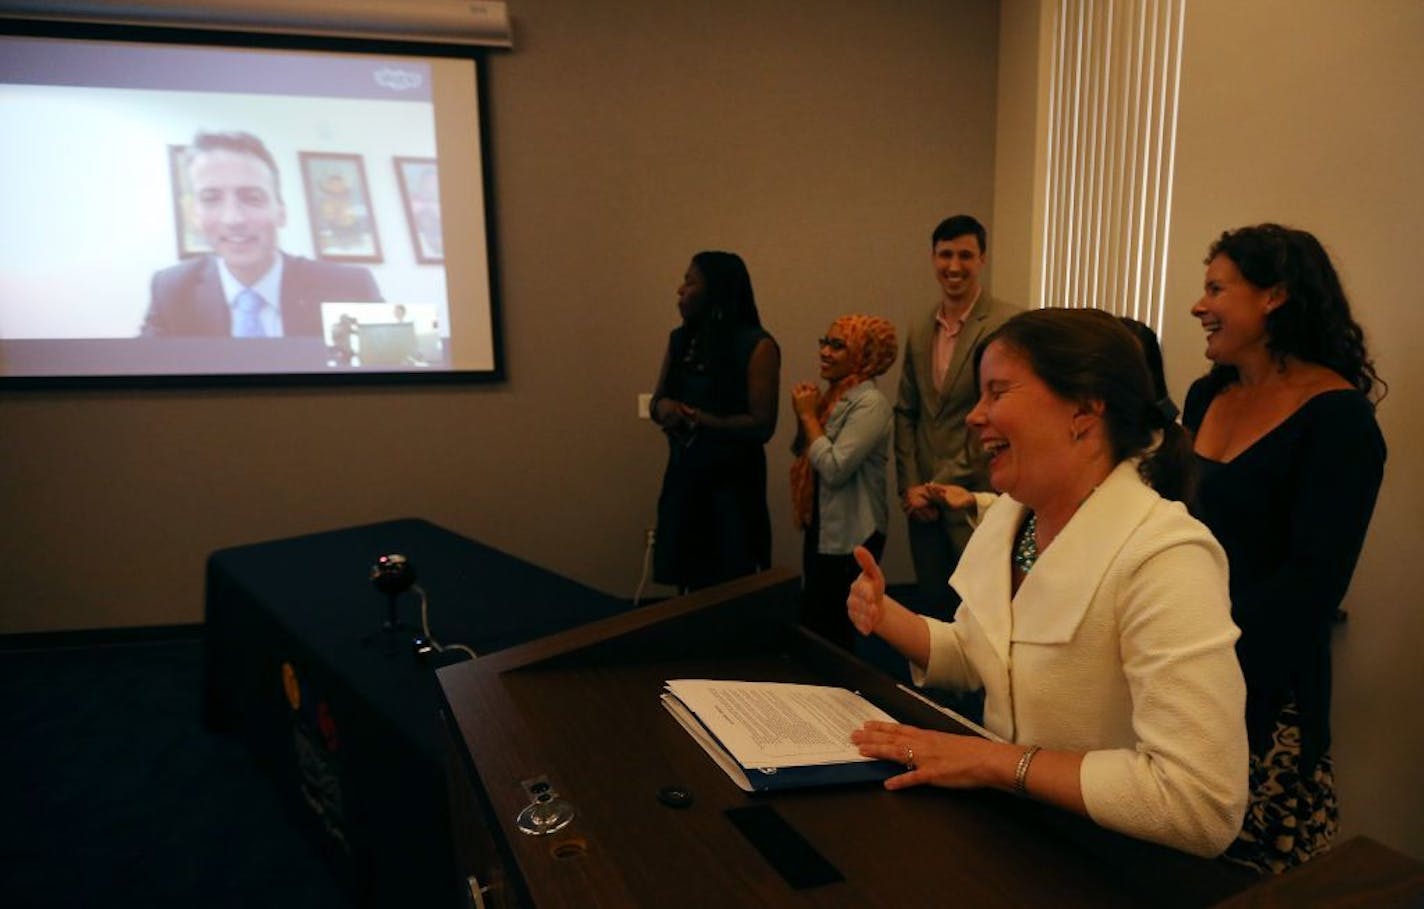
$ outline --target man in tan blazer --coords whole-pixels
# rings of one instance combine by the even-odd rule
[[[988,257],[984,226],[970,215],[956,215],[941,221],[932,234],[932,265],[942,293],[935,308],[910,325],[904,354],[902,375],[895,411],[895,444],[897,487],[908,522],[910,547],[917,580],[919,608],[929,614],[949,619],[958,600],[947,582],[972,531],[963,513],[939,508],[927,494],[926,483],[956,484],[972,490],[987,490],[987,474],[969,456],[965,418],[978,399],[972,364],[973,350],[981,339],[1021,309],[983,294],[979,278]]]

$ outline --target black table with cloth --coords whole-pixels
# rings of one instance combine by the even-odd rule
[[[371,905],[455,906],[456,883],[450,838],[436,667],[468,658],[457,649],[419,659],[410,643],[414,633],[383,631],[389,603],[370,583],[369,572],[378,556],[397,552],[407,557],[428,597],[431,632],[442,644],[463,643],[482,655],[623,611],[629,604],[420,519],[404,519],[221,550],[209,556],[206,579],[205,656],[205,718],[210,728],[241,733],[301,824],[308,829],[340,878],[360,901]],[[411,626],[420,626],[419,596],[411,590],[398,599],[397,619]]]

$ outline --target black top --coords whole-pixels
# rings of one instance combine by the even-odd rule
[[[1268,748],[1277,712],[1290,699],[1301,712],[1303,773],[1330,747],[1330,628],[1354,572],[1382,478],[1386,447],[1368,398],[1354,389],[1340,389],[1317,394],[1254,444],[1226,463],[1196,456],[1200,477],[1193,513],[1210,528],[1228,555],[1233,619],[1243,632],[1237,647],[1247,685],[1247,724],[1253,752],[1261,754]],[[1211,402],[1222,387],[1208,377],[1195,381],[1186,398],[1182,423],[1195,434]]]
[[[769,333],[758,327],[747,326],[724,333],[706,331],[694,332],[684,325],[673,330],[669,337],[667,374],[657,395],[674,399],[709,413],[725,416],[746,413],[750,406],[748,368],[755,349],[764,338],[774,341]],[[713,431],[713,438],[758,436],[756,442],[760,446],[759,432],[750,434],[742,431]]]
[[[654,577],[658,582],[692,589],[707,586],[767,568],[771,558],[771,529],[766,497],[766,463],[761,430],[717,430],[702,425],[689,434],[669,434],[669,459],[660,494],[654,556]],[[763,339],[775,340],[761,328],[744,327],[701,348],[686,326],[674,330],[669,338],[667,374],[657,396],[671,398],[716,415],[735,415],[749,411],[748,367],[754,350]]]

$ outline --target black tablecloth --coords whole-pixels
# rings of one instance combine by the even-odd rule
[[[356,895],[372,905],[451,905],[455,892],[443,766],[444,752],[434,668],[467,657],[455,649],[420,660],[409,643],[414,633],[384,631],[388,600],[371,586],[368,572],[378,556],[397,552],[407,557],[427,595],[431,633],[443,644],[462,643],[484,654],[628,609],[627,603],[419,519],[404,519],[217,551],[208,560],[205,635],[205,712],[209,727],[236,730],[247,738],[257,759]],[[420,625],[419,597],[411,590],[398,599],[397,619],[410,626]]]

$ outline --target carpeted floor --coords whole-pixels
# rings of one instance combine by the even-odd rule
[[[201,722],[201,643],[196,639],[0,652],[0,903],[11,909],[35,907],[238,907],[342,909],[352,904],[281,808],[268,781],[256,769],[239,739],[207,732]]]

